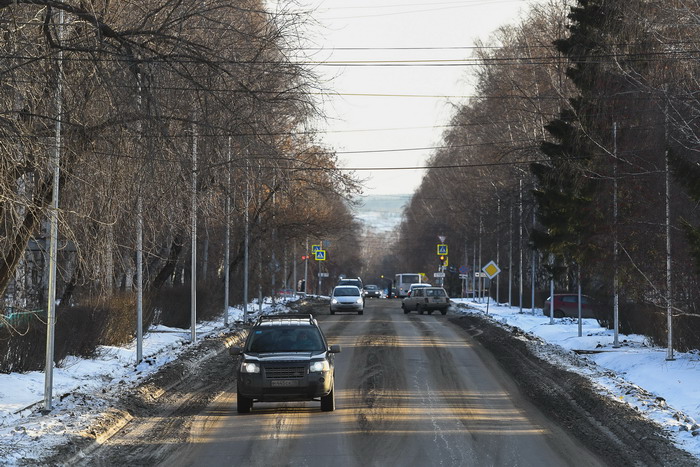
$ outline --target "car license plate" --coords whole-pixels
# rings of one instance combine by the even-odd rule
[[[293,387],[298,386],[298,381],[294,380],[272,380],[271,382],[271,386],[274,387]]]

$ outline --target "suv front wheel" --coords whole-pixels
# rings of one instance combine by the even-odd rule
[[[334,411],[335,409],[334,388],[332,388],[329,394],[321,397],[321,410],[325,412]]]
[[[252,399],[244,396],[239,393],[237,396],[237,413],[250,413],[253,403]]]

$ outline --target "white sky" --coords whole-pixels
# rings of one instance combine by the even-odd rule
[[[329,120],[318,125],[326,131],[324,141],[339,153],[342,166],[355,168],[423,166],[431,153],[431,149],[396,151],[407,148],[429,148],[440,144],[442,134],[453,112],[453,104],[461,101],[458,97],[473,94],[468,66],[435,66],[358,66],[335,66],[329,62],[368,61],[443,60],[463,60],[471,57],[475,39],[485,40],[498,26],[513,23],[520,12],[531,2],[527,0],[469,0],[455,1],[433,0],[351,0],[307,0],[306,6],[315,10],[313,17],[319,24],[309,32],[308,39],[323,50],[314,53],[314,60],[327,62],[316,69],[324,81],[324,85],[338,95],[327,97],[325,109]],[[398,194],[411,193],[419,186],[424,170],[386,170],[382,171],[358,171],[357,175],[366,180],[365,194]],[[388,94],[402,97],[360,96],[347,94]],[[347,48],[366,48],[362,50],[342,50]]]

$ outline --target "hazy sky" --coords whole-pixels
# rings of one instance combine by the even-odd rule
[[[499,26],[511,23],[531,1],[525,0],[471,0],[455,1],[421,0],[308,0],[306,6],[315,9],[314,18],[319,24],[311,28],[307,37],[321,50],[313,53],[314,61],[324,61],[315,69],[324,78],[324,85],[338,94],[326,97],[325,110],[330,119],[319,127],[327,131],[323,140],[338,152],[343,167],[362,168],[423,166],[432,152],[430,148],[440,144],[441,136],[453,113],[454,105],[473,92],[469,66],[462,66],[472,55],[475,39],[485,39]],[[412,193],[418,186],[423,174],[422,170],[357,171],[358,176],[367,179],[365,194]]]

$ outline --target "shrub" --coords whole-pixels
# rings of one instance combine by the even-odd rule
[[[191,321],[191,288],[187,285],[165,288],[159,290],[151,296],[151,302],[154,308],[160,311],[158,323],[166,326],[185,329],[190,327]],[[199,283],[197,287],[197,322],[212,320],[222,314],[223,295],[220,284]]]
[[[93,356],[99,345],[121,345],[129,342],[134,338],[136,331],[136,301],[134,295],[123,293],[104,299],[95,299],[93,304],[88,299],[85,305],[66,307],[58,307],[56,314],[54,349],[54,361],[58,366],[69,355],[88,357]],[[0,327],[0,372],[27,371],[42,370],[45,366],[46,330],[46,312],[25,314],[29,317],[16,322],[5,320]],[[144,331],[149,328],[153,314],[146,312],[149,308],[144,304]]]

